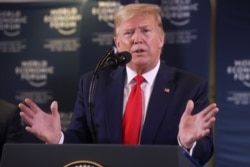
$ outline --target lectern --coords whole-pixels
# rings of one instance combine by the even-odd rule
[[[119,145],[85,144],[65,144],[61,145],[39,144],[5,144],[4,146],[1,164],[1,167],[71,167],[197,167],[199,166],[181,147],[177,146],[155,145],[145,145],[133,146]]]

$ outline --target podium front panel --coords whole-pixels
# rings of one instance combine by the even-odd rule
[[[32,166],[39,167],[96,167],[197,167],[187,156],[184,152],[184,150],[178,146],[152,145],[127,146],[123,145],[113,145],[87,144],[89,145],[81,144],[65,144],[61,145],[41,144],[5,144],[4,146],[2,159],[1,163],[1,167],[34,167]]]

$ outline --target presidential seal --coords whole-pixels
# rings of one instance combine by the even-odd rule
[[[70,163],[65,165],[64,167],[103,167],[103,166],[95,162],[91,161],[84,160],[80,160],[78,161],[70,162]]]

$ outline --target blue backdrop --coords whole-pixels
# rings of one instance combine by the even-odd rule
[[[217,20],[216,61],[216,101],[220,108],[220,112],[218,114],[215,129],[215,167],[233,167],[237,166],[242,167],[246,167],[250,166],[250,154],[249,150],[250,144],[250,45],[249,41],[250,37],[250,1],[219,0],[217,4]]]

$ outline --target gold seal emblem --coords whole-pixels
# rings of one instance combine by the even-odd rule
[[[64,167],[103,167],[103,166],[95,162],[91,161],[84,160],[80,160],[78,161],[70,162],[70,163],[65,165]]]

